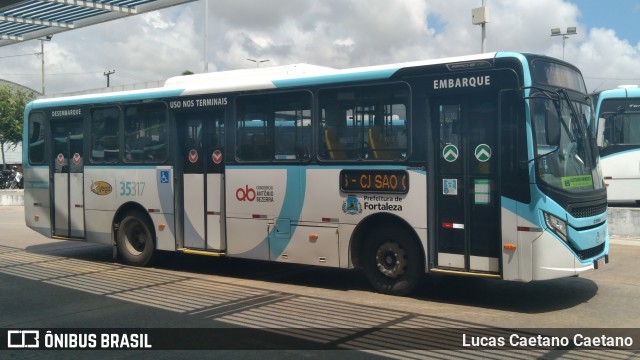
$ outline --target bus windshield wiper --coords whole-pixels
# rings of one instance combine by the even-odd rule
[[[572,121],[569,129],[563,117],[560,117],[563,124],[572,142],[576,139],[583,140],[585,139],[586,128],[575,110],[572,102],[566,89],[558,89],[556,92],[567,104],[570,112]]]
[[[527,164],[535,161],[539,159],[543,158],[552,154],[559,151],[560,147],[561,146],[556,146],[556,148],[555,149],[550,151],[543,154],[538,154],[540,155],[535,156],[531,159],[526,161],[527,162],[522,161],[521,164]]]
[[[562,115],[562,109],[561,104],[563,100],[564,96],[562,94],[564,91],[564,89],[559,89],[555,91],[552,91],[536,87],[527,87],[523,89],[529,89],[538,91],[535,94],[524,98],[527,99],[531,99],[538,98],[547,99],[553,102],[560,123],[565,130],[568,137],[571,142],[575,142],[575,138],[574,133],[566,122]],[[569,108],[573,117],[574,112],[570,102],[567,97],[564,101],[568,101]],[[534,158],[528,162],[535,160]]]

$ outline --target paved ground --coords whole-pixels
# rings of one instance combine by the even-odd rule
[[[231,259],[218,259],[180,255],[170,263],[153,268],[133,268],[111,261],[111,248],[94,244],[47,239],[24,227],[23,210],[18,207],[0,207],[0,327],[77,328],[141,327],[150,328],[174,327],[184,329],[204,328],[214,332],[216,328],[237,326],[261,329],[268,333],[218,333],[215,340],[207,342],[228,349],[238,346],[265,349],[320,349],[371,348],[369,353],[337,351],[222,352],[215,355],[236,358],[349,358],[375,354],[386,357],[441,358],[556,358],[638,358],[638,354],[625,351],[611,353],[532,350],[519,353],[512,351],[465,353],[443,351],[436,354],[417,351],[380,350],[387,343],[391,349],[406,349],[413,340],[387,329],[397,326],[425,329],[442,327],[462,329],[481,328],[567,328],[571,329],[640,328],[640,310],[635,299],[640,298],[640,267],[636,266],[640,251],[637,240],[613,238],[610,254],[612,261],[608,266],[578,278],[569,278],[523,284],[485,279],[431,276],[414,296],[403,298],[372,293],[360,273],[350,271]],[[171,358],[180,353],[151,352],[118,356],[150,359]],[[46,357],[69,358],[81,353],[45,352]],[[96,352],[92,358],[111,358],[125,353]],[[188,358],[208,358],[214,355],[206,353],[188,353]],[[25,358],[23,352],[12,352],[0,358]],[[328,324],[329,328],[324,330],[317,324]]]

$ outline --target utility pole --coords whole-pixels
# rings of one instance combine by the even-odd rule
[[[112,71],[108,71],[104,72],[104,76],[108,77],[107,78],[107,87],[110,87],[110,75],[114,74],[115,72],[115,70],[110,70]]]
[[[44,42],[47,41],[51,41],[53,35],[47,35],[46,37],[37,39],[41,41],[41,53],[40,51],[41,59],[41,78],[42,96],[46,95],[45,94],[45,61],[44,46]]]
[[[208,72],[208,60],[207,53],[208,49],[207,45],[208,39],[208,26],[209,2],[208,0],[204,0],[205,9],[204,12],[204,33],[203,31],[204,45],[203,53],[204,61],[204,73]]]
[[[482,29],[481,48],[481,52],[484,53],[486,52],[486,42],[487,44],[486,35],[486,25],[489,21],[489,16],[488,9],[486,5],[486,0],[482,0],[482,7],[478,8],[472,9],[472,25],[481,25]]]
[[[40,38],[41,44],[41,93],[43,97],[45,94],[45,66],[44,47],[44,40]]]

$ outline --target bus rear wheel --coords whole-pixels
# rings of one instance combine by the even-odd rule
[[[154,239],[151,231],[152,227],[147,217],[142,213],[138,211],[134,211],[126,214],[119,225],[117,235],[117,248],[121,259],[127,264],[137,266],[145,266],[150,263],[155,249]]]
[[[406,295],[412,292],[420,282],[423,274],[422,258],[420,254],[420,248],[409,232],[402,228],[390,226],[375,227],[369,234],[364,245],[362,264],[365,275],[372,286],[377,292],[393,295]]]

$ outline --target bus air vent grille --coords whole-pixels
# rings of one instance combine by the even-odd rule
[[[595,257],[599,255],[603,252],[605,244],[604,243],[589,249],[581,250],[573,249],[576,254],[579,258],[579,259],[583,260]]]
[[[585,206],[570,206],[569,209],[571,215],[576,218],[582,218],[596,216],[602,214],[606,211],[607,207],[606,201],[601,203],[593,204],[589,204]]]

